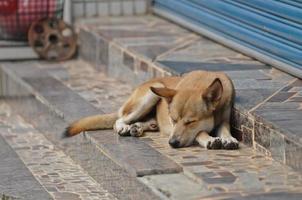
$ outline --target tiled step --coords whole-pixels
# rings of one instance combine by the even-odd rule
[[[43,133],[45,137],[61,149],[76,162],[105,189],[116,197],[124,199],[158,199],[151,190],[136,179],[136,176],[150,175],[166,173],[174,173],[179,172],[183,169],[173,161],[159,153],[142,141],[139,141],[135,138],[120,138],[111,131],[104,131],[101,138],[96,134],[90,134],[85,137],[81,136],[68,139],[62,140],[61,135],[65,127],[71,122],[84,116],[103,113],[103,111],[94,107],[87,101],[71,90],[58,80],[49,74],[52,74],[58,78],[64,78],[61,72],[63,67],[55,65],[51,70],[44,70],[39,68],[40,65],[34,62],[24,63],[17,64],[3,64],[1,67],[1,96],[5,97],[10,106],[21,115],[36,128]],[[132,159],[131,155],[135,155]]]
[[[129,83],[135,85],[151,78],[172,75],[179,75],[192,70],[203,70],[224,71],[233,79],[236,90],[236,100],[233,115],[233,133],[245,143],[283,163],[289,165],[297,170],[302,171],[302,162],[298,162],[302,159],[302,125],[300,121],[302,114],[301,104],[302,100],[302,81],[296,78],[225,47],[170,22],[154,16],[143,16],[139,17],[108,17],[78,21],[76,26],[79,31],[80,45],[80,57],[89,62],[98,70],[104,72],[110,76]]]
[[[274,192],[279,192],[283,191],[285,194],[298,193],[301,189],[301,175],[289,168],[265,156],[249,147],[242,145],[240,150],[232,151],[208,151],[197,146],[183,149],[172,149],[168,144],[168,136],[162,135],[158,133],[148,133],[141,139],[164,155],[168,156],[183,168],[184,173],[146,176],[139,178],[142,182],[146,184],[162,195],[168,196],[171,199],[190,199],[207,198],[211,199],[244,196],[248,196],[258,194],[275,196]],[[64,80],[62,78],[64,84],[81,95],[85,99],[93,103],[95,107],[112,112],[118,109],[122,102],[125,101],[131,90],[127,85],[107,77],[102,74],[95,74],[95,71],[88,67],[84,67],[85,63],[79,62],[66,64],[65,66],[68,70],[69,78]],[[104,138],[104,135],[96,133],[96,137]]]
[[[1,109],[0,112],[0,161],[0,198],[10,200],[23,198],[26,199],[52,199],[50,194],[43,188],[26,167],[22,161],[18,156],[14,149],[11,148],[4,139],[3,135],[7,133],[8,127],[9,127],[4,119],[7,117],[5,111],[0,104]],[[20,129],[20,127],[15,127],[16,129]]]
[[[145,157],[136,157],[140,152],[132,151],[139,147],[144,153],[152,147],[163,155],[168,157],[183,168],[184,173],[170,174],[146,175],[138,179],[151,188],[157,194],[163,198],[178,199],[182,199],[187,195],[187,199],[206,198],[212,198],[248,196],[258,194],[264,195],[268,193],[280,192],[282,191],[286,194],[297,194],[301,189],[301,175],[289,168],[267,158],[248,147],[241,145],[241,149],[237,151],[207,151],[197,146],[183,149],[173,149],[168,146],[168,137],[157,133],[147,133],[145,137],[141,138],[120,138],[110,132],[102,131],[88,134],[86,136],[92,143],[96,142],[102,150],[110,154],[113,160],[124,158],[131,156],[133,167],[137,166],[140,167],[139,163],[144,162]],[[116,111],[131,91],[131,87],[118,81],[109,78],[96,72],[84,62],[78,61],[62,64],[65,66],[37,65],[54,76],[63,84],[82,97],[87,102],[91,102],[96,108],[110,112]],[[137,146],[137,143],[142,144],[141,140],[150,145],[148,147]],[[118,152],[118,154],[108,151],[110,147],[123,152]],[[88,159],[96,159],[98,155]],[[122,166],[127,169],[127,164]],[[130,151],[129,154],[124,152]]]
[[[109,192],[105,190],[86,173],[80,166],[76,164],[63,152],[47,139],[44,135],[34,128],[20,116],[15,114],[8,105],[1,99],[0,104],[1,115],[0,118],[0,143],[1,157],[0,172],[1,182],[0,193],[7,193],[11,194],[18,199],[31,199],[44,200],[48,199],[63,200],[70,199],[77,200],[81,199],[90,200],[97,199],[112,200],[116,199]]]
[[[73,61],[65,63],[57,64],[34,63],[6,64],[2,66],[2,76],[6,77],[5,86],[2,91],[10,97],[7,101],[14,109],[22,114],[25,118],[42,132],[39,136],[48,140],[53,143],[55,148],[61,149],[76,162],[109,193],[120,199],[154,199],[158,198],[169,199],[202,199],[242,198],[248,196],[262,197],[268,195],[274,196],[276,192],[300,198],[302,186],[302,175],[283,165],[266,157],[250,148],[242,144],[240,150],[232,151],[208,151],[197,146],[180,149],[173,149],[169,147],[166,136],[155,133],[148,133],[142,138],[126,138],[120,137],[110,131],[98,131],[81,136],[77,136],[66,140],[61,140],[58,135],[68,120],[97,112],[115,112],[121,104],[127,97],[131,91],[131,87],[116,80],[107,77],[103,74],[99,73],[82,61]],[[170,173],[171,168],[167,167],[163,172],[157,167],[168,162],[173,163],[184,171],[173,171],[181,173]],[[23,96],[16,100],[13,92],[22,91]],[[33,101],[26,100],[26,98],[33,98],[32,94],[36,95]],[[30,95],[26,97],[25,91],[32,91]],[[132,174],[143,177],[135,178]],[[150,168],[145,168],[148,163]],[[154,152],[152,158],[150,153]],[[21,145],[25,145],[21,140]]]

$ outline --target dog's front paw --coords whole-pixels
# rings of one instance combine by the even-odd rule
[[[119,121],[117,121],[114,126],[114,128],[113,126],[115,132],[119,134],[121,136],[130,136],[130,125],[128,125]]]
[[[143,135],[144,131],[141,123],[137,123],[130,125],[130,135],[134,137],[141,137]]]
[[[207,144],[207,149],[221,149],[222,147],[222,142],[221,138],[217,137],[213,137],[215,138],[210,138],[212,139],[208,141]]]
[[[130,136],[130,126],[126,125],[126,126],[120,129],[116,129],[115,131],[121,136]]]
[[[222,145],[223,149],[232,150],[237,149],[239,148],[239,144],[238,140],[233,137],[224,137],[226,138],[222,138]]]

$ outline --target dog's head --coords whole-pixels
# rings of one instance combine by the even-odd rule
[[[217,78],[211,83],[209,87],[203,90],[191,89],[193,90],[188,89],[178,90],[167,88],[151,88],[152,91],[157,95],[163,98],[167,101],[169,109],[169,115],[173,129],[170,135],[169,143],[172,147],[177,148],[189,146],[193,143],[198,133],[204,131],[208,132],[212,130],[214,126],[214,117],[213,113],[216,109],[221,99],[223,91],[223,87],[221,81]]]

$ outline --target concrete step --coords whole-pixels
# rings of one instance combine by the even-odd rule
[[[64,140],[60,139],[60,134],[68,122],[86,115],[98,113],[116,111],[131,91],[131,86],[108,77],[101,73],[98,73],[86,63],[80,60],[57,64],[50,64],[34,62],[22,63],[6,63],[1,66],[2,86],[2,95],[6,96],[6,101],[14,110],[18,112],[41,133],[39,137],[44,137],[76,163],[106,191],[114,197],[121,199],[207,199],[246,198],[255,199],[263,197],[273,198],[286,195],[290,198],[301,198],[302,180],[302,175],[292,169],[273,160],[245,145],[241,144],[240,150],[232,151],[218,150],[209,151],[196,146],[180,149],[173,149],[169,147],[166,136],[155,133],[147,133],[143,138],[126,138],[120,137],[110,131],[100,131],[89,133]]]
[[[302,170],[302,147],[301,133],[302,125],[300,121],[302,114],[301,104],[302,100],[302,81],[285,73],[232,50],[170,22],[155,16],[143,16],[139,17],[109,17],[80,20],[76,25],[79,31],[80,45],[80,57],[93,65],[98,70],[110,76],[129,83],[135,85],[151,78],[173,75],[180,75],[189,71],[200,69],[200,70],[225,71],[233,80],[236,90],[236,99],[232,122],[233,133],[247,145],[256,149],[282,163],[290,166],[299,171]]]

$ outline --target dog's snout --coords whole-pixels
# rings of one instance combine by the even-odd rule
[[[169,143],[171,147],[175,148],[179,148],[180,144],[179,140],[173,138],[169,140]]]

